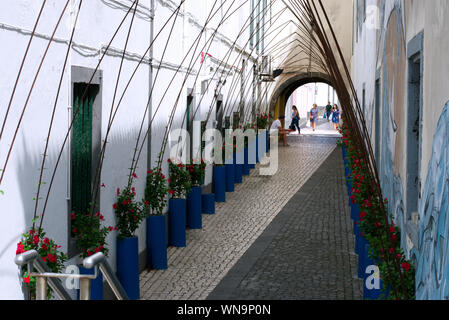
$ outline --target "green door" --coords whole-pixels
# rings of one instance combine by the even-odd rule
[[[74,90],[73,117],[79,106],[79,110],[74,122],[72,130],[72,146],[71,169],[71,175],[72,179],[71,186],[71,194],[72,212],[79,213],[87,213],[91,202],[92,192],[92,108],[95,97],[98,91],[98,87],[94,85],[89,86],[88,90],[83,99],[87,84],[82,83],[74,83]]]

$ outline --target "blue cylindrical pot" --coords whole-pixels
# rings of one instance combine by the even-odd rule
[[[122,240],[117,239],[117,276],[122,285],[126,292],[130,300],[138,300],[140,297],[139,274],[139,265],[138,244],[138,240],[137,236],[132,238],[126,238]]]
[[[101,272],[98,268],[98,275],[96,279],[93,279],[89,282],[91,282],[91,291],[90,296],[91,294],[90,300],[104,300],[103,279],[103,277]],[[81,266],[80,265],[79,270],[80,274],[87,275],[93,275],[94,273],[94,268],[90,269],[85,268]],[[79,289],[77,295],[79,301],[80,294]]]
[[[169,202],[169,245],[176,247],[186,247],[186,199],[170,199]]]
[[[149,216],[147,219],[147,244],[148,252],[147,259],[148,265],[157,270],[164,270],[168,268],[167,261],[167,247],[166,224],[166,218],[163,214],[162,216]]]
[[[266,151],[269,152],[270,150],[270,145],[269,141],[270,143],[269,139],[270,137],[268,129],[266,132]]]
[[[250,175],[250,167],[248,161],[248,147],[245,147],[244,150],[244,163],[242,169],[242,174],[246,176]]]
[[[226,168],[223,166],[214,166],[213,173],[213,184],[215,197],[215,201],[220,203],[226,201]]]
[[[226,175],[226,192],[233,192],[235,191],[234,184],[234,170],[235,172],[234,165],[232,164],[227,164],[225,165]]]
[[[187,224],[190,229],[202,229],[202,188],[199,186],[192,187],[192,188],[192,189],[187,198]]]
[[[260,138],[258,133],[256,131],[256,163],[259,163],[260,161],[259,152],[260,152],[259,148],[259,144]]]
[[[215,195],[213,194],[203,194],[202,197],[202,209],[203,213],[212,215],[215,214]]]

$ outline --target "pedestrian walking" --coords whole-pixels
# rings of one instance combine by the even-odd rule
[[[296,106],[293,106],[292,109],[292,123],[290,127],[290,130],[297,130],[299,134],[301,134],[301,130],[299,124],[300,119],[299,112]]]
[[[328,122],[331,122],[331,117],[333,110],[333,108],[330,101],[329,101],[327,106],[326,107],[326,114]]]
[[[334,128],[334,130],[338,131],[339,130],[340,116],[340,111],[337,105],[335,104],[334,104],[332,116],[332,120]]]
[[[316,125],[318,121],[319,117],[318,112],[318,108],[317,104],[314,104],[313,107],[310,112],[310,121],[312,125],[313,131],[317,130],[316,129]]]

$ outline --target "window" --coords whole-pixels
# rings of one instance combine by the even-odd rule
[[[407,122],[407,161],[406,192],[406,215],[408,221],[412,221],[417,214],[418,210],[418,202],[421,196],[421,184],[420,179],[422,132],[422,119],[423,83],[422,79],[423,69],[422,59],[423,55],[423,33],[420,33],[408,43],[408,99]]]
[[[100,194],[94,185],[101,148],[101,92],[102,72],[98,70],[92,78],[94,70],[82,67],[72,66],[72,78],[71,82],[72,90],[72,107],[70,111],[71,119],[74,119],[70,139],[70,159],[68,168],[70,177],[69,190],[70,201],[67,209],[68,229],[68,256],[72,257],[77,254],[76,244],[71,232],[71,222],[70,215],[72,212],[87,213],[90,209],[91,203],[95,202],[96,206],[93,210],[99,210]],[[91,78],[92,81],[90,85],[87,84]],[[95,193],[96,198],[92,199]]]

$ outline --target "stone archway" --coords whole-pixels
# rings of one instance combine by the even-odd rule
[[[271,97],[269,105],[269,113],[272,117],[276,117],[279,115],[284,115],[284,107],[290,95],[298,88],[306,84],[316,82],[322,82],[327,84],[333,86],[330,78],[327,74],[318,72],[314,72],[310,73],[305,73],[297,74],[288,78],[280,80],[278,84]]]

